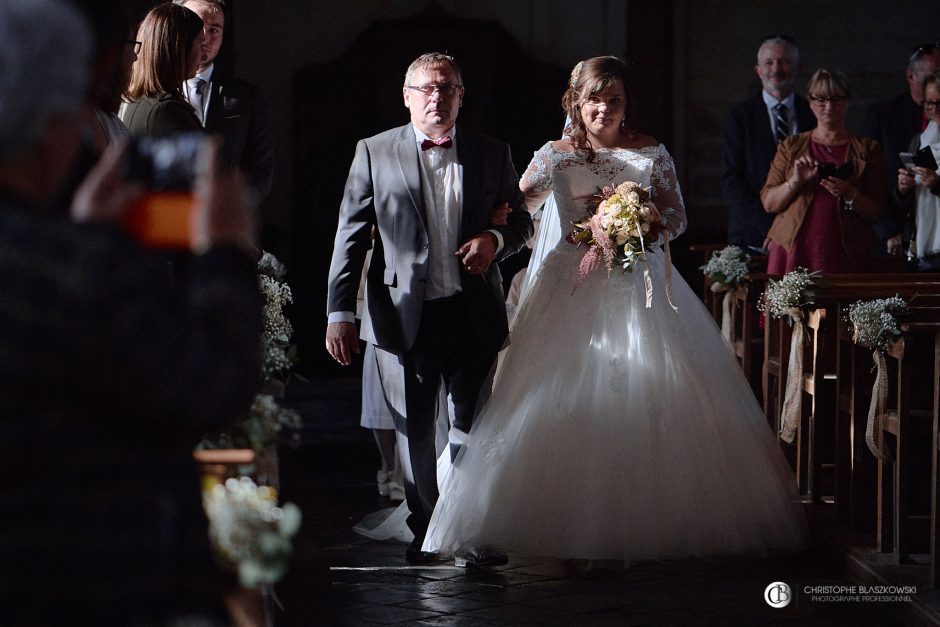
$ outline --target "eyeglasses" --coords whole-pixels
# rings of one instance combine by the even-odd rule
[[[847,101],[847,98],[840,96],[825,97],[817,96],[813,96],[808,96],[809,100],[818,105],[821,106],[825,105],[827,102],[834,106],[839,106],[843,104]]]
[[[926,110],[940,110],[940,100],[924,100],[922,103],[922,107]]]
[[[441,83],[439,84],[430,84],[414,86],[406,85],[406,88],[417,91],[428,97],[432,96],[436,90],[443,96],[451,96],[463,85],[446,83]]]
[[[909,58],[909,63],[919,60],[923,56],[931,53],[939,49],[940,49],[940,43],[933,42],[935,43],[926,43],[918,45],[911,50],[911,54]]]
[[[133,46],[133,50],[135,54],[139,54],[142,46],[142,41],[128,40],[124,43]]]

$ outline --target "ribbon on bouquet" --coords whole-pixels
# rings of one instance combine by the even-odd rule
[[[713,282],[710,287],[710,290],[715,293],[725,293],[722,302],[721,325],[721,335],[729,345],[732,345],[732,336],[731,315],[730,311],[731,303],[732,289],[725,284],[718,282]]]
[[[884,440],[884,430],[886,419],[886,405],[887,387],[886,362],[882,350],[876,349],[873,352],[873,358],[876,368],[876,377],[873,385],[871,402],[868,415],[865,438],[866,444],[875,457],[884,462],[892,462],[891,452],[886,448]]]
[[[665,235],[663,247],[665,260],[665,284],[667,301],[674,311],[678,313],[678,309],[673,300],[672,277],[672,270],[671,255],[668,235]],[[645,308],[652,308],[653,289],[648,260],[643,263],[643,270],[645,289]],[[640,237],[642,251],[643,249],[645,253],[645,248]]]
[[[803,347],[805,327],[803,320],[803,312],[798,308],[792,308],[788,313],[794,322],[792,334],[784,400],[783,404],[779,437],[788,444],[793,442],[800,424],[802,393],[803,369]]]

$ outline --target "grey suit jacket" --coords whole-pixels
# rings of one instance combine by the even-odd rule
[[[349,173],[340,212],[329,277],[328,312],[355,311],[357,291],[365,256],[370,246],[372,226],[377,230],[372,259],[367,276],[362,338],[389,352],[400,354],[412,347],[417,335],[424,300],[429,244],[421,186],[418,149],[411,123],[360,141]],[[496,259],[502,258],[518,250],[532,234],[532,220],[525,208],[508,145],[491,138],[458,128],[457,157],[463,173],[463,200],[459,242],[494,227],[503,237],[504,245]],[[483,276],[461,275],[461,286],[469,307],[473,329],[455,331],[475,333],[482,349],[499,350],[508,331],[499,267],[494,262]],[[491,226],[491,209],[507,201],[512,209],[506,226]]]

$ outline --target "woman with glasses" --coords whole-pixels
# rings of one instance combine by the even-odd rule
[[[909,245],[909,256],[917,258],[916,269],[920,271],[940,271],[940,178],[936,169],[916,165],[900,168],[894,195],[894,202],[906,216]],[[915,154],[928,148],[935,162],[940,162],[940,70],[936,70],[926,76],[923,82],[924,99],[922,105],[929,124],[924,131],[913,138],[910,148],[910,153]]]
[[[851,96],[848,81],[841,72],[819,68],[806,86],[811,108],[817,119],[817,128],[788,138],[780,143],[760,196],[765,210],[776,216],[768,234],[769,244],[768,274],[782,274],[799,267],[826,273],[844,273],[864,270],[865,255],[876,245],[877,237],[873,226],[883,212],[885,201],[883,153],[877,141],[850,134],[845,125],[845,116]]]
[[[197,14],[187,8],[168,2],[152,8],[142,22],[133,45],[141,41],[137,60],[134,65],[128,92],[129,102],[124,109],[121,117],[133,135],[165,135],[186,131],[199,131],[203,128],[193,108],[185,98],[181,89],[185,80],[194,76],[205,53],[203,23]]]

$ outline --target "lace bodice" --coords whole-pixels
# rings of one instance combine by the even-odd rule
[[[553,142],[549,142],[536,152],[522,178],[521,186],[530,211],[537,210],[553,192],[562,226],[580,219],[588,212],[588,200],[599,188],[631,180],[651,189],[652,200],[660,210],[671,240],[685,231],[687,222],[683,201],[672,158],[662,144],[635,149],[597,149],[594,162],[588,162],[584,153],[563,151],[553,148]],[[561,238],[565,237],[570,229],[562,228]],[[675,210],[667,214],[666,209]]]

